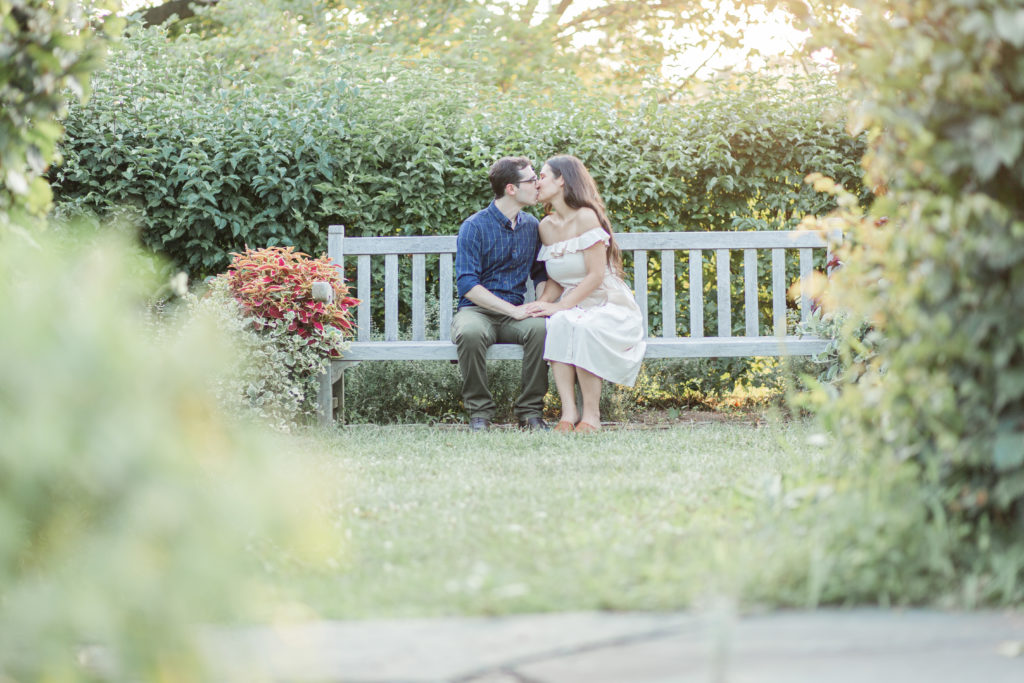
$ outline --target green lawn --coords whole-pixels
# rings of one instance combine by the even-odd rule
[[[813,604],[827,598],[834,559],[820,548],[822,515],[833,508],[839,466],[808,423],[766,423],[759,426],[734,422],[655,429],[620,429],[586,437],[501,430],[476,435],[458,428],[359,426],[298,436],[300,447],[339,483],[336,517],[349,546],[336,569],[296,581],[300,598],[324,617],[471,614],[590,609],[677,609],[726,595],[749,604]],[[827,524],[828,533],[855,536],[864,520],[853,519],[846,529]],[[882,585],[883,575],[869,590],[901,590]]]

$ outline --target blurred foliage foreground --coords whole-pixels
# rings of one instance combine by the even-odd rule
[[[33,241],[10,234],[0,242],[0,353],[0,390],[0,680],[199,680],[202,676],[192,643],[196,624],[273,617],[282,603],[269,579],[275,566],[307,568],[337,559],[339,550],[326,522],[322,477],[314,478],[282,445],[279,436],[224,415],[212,390],[232,352],[212,334],[213,327],[196,323],[161,338],[146,321],[147,273],[157,270],[111,236],[72,245],[42,234]]]

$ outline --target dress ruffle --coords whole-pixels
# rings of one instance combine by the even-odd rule
[[[584,250],[601,241],[607,246],[611,240],[608,234],[602,227],[596,227],[572,238],[548,245],[542,245],[538,253],[537,261],[546,261],[561,257],[567,254]]]

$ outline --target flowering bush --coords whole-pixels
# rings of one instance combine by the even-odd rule
[[[229,270],[213,279],[209,293],[213,299],[233,299],[238,314],[244,322],[243,346],[254,349],[254,336],[263,342],[256,344],[263,368],[247,380],[243,379],[240,391],[246,403],[262,412],[272,405],[271,414],[280,419],[282,408],[293,419],[316,413],[317,375],[326,368],[329,357],[339,355],[354,326],[349,309],[359,301],[348,296],[348,289],[339,271],[326,256],[314,259],[289,247],[267,247],[234,254]],[[313,301],[312,284],[318,281],[327,282],[334,291],[334,302]]]
[[[246,315],[254,319],[254,325],[257,330],[277,327],[281,321],[287,322],[287,330],[307,340],[310,345],[321,345],[323,338],[328,340],[328,350],[337,356],[335,333],[343,335],[353,328],[348,309],[359,302],[348,296],[348,289],[337,269],[326,256],[314,259],[289,247],[269,247],[262,249],[248,249],[242,254],[234,253],[228,272],[217,277],[227,282],[231,292],[243,307]],[[317,281],[327,281],[334,291],[334,301],[330,303],[315,301],[311,297],[312,284]]]

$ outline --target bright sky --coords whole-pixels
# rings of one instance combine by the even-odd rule
[[[721,70],[746,67],[754,70],[765,67],[769,59],[794,52],[801,47],[807,37],[807,33],[795,29],[787,22],[784,10],[778,10],[768,13],[763,6],[755,2],[749,2],[750,23],[742,32],[745,49],[715,51],[714,47],[701,50],[692,50],[683,54],[671,64],[665,66],[670,75],[688,76],[697,69],[699,77],[706,78]],[[578,0],[577,9],[565,17],[569,19],[585,10],[602,4],[602,0]],[[714,7],[719,7],[722,14],[732,8],[713,0],[705,0],[705,4]],[[751,48],[756,49],[761,56],[751,59],[749,64],[745,64],[747,52]],[[685,33],[675,37],[670,36],[665,39],[679,43],[685,41]],[[579,43],[586,44],[590,36],[580,36]],[[550,7],[556,0],[545,0]]]
[[[794,29],[788,25],[781,10],[777,10],[769,15],[763,7],[751,2],[751,23],[743,32],[743,40],[746,47],[758,49],[762,56],[750,60],[750,64],[744,64],[745,50],[722,50],[715,54],[714,48],[702,50],[692,50],[682,55],[673,63],[665,66],[670,75],[688,76],[700,67],[699,76],[705,79],[720,70],[747,67],[755,70],[765,66],[771,57],[791,53],[801,46],[806,38],[806,33]],[[162,0],[122,0],[123,9],[128,11],[161,4]],[[603,0],[582,0],[573,14],[601,4]],[[543,0],[549,7],[558,0]],[[711,5],[718,6],[716,0],[705,0]],[[585,43],[587,36],[581,36],[579,40]],[[708,64],[701,68],[706,59]]]

